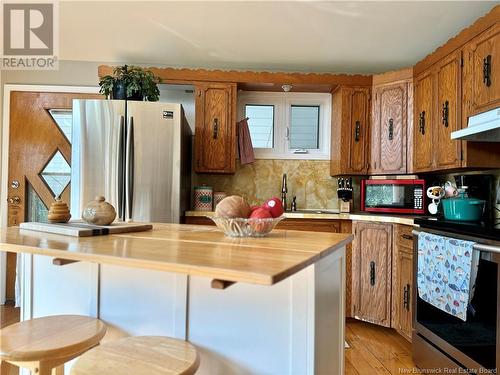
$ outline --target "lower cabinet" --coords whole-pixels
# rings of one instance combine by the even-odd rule
[[[413,273],[413,246],[412,227],[404,225],[394,225],[393,250],[393,281],[392,296],[393,302],[392,307],[392,326],[403,336],[411,342],[412,318],[412,313]]]
[[[396,330],[408,340],[411,341],[412,317],[411,295],[413,287],[413,279],[412,275],[413,265],[413,254],[406,252],[401,247],[398,251],[397,259],[398,263],[397,282],[396,287],[398,292],[393,297],[398,297],[397,306],[398,318],[395,326]]]
[[[391,327],[391,321],[392,253],[392,225],[368,222],[353,222],[353,232],[355,236],[353,244],[352,257],[352,310],[355,318],[387,327]]]

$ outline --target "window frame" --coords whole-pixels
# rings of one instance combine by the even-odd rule
[[[260,159],[322,160],[330,160],[330,146],[331,116],[332,95],[329,93],[266,92],[258,91],[240,91],[238,94],[238,114],[239,118],[245,118],[246,114],[245,109],[246,105],[274,105],[274,148],[254,148],[255,158]],[[295,149],[291,149],[289,139],[286,138],[287,132],[287,128],[290,128],[291,118],[291,111],[292,105],[297,106],[319,106],[319,119],[318,138],[319,149],[310,149],[305,153],[294,153]]]

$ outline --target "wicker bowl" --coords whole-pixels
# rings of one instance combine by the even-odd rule
[[[263,237],[270,233],[275,227],[284,217],[282,216],[275,218],[235,218],[213,217],[206,216],[212,220],[221,231],[223,231],[226,236],[233,237]]]

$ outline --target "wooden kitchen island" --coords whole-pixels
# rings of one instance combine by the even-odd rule
[[[130,335],[164,335],[188,340],[197,346],[201,355],[200,374],[343,374],[344,346],[345,246],[353,240],[350,234],[323,233],[275,230],[266,238],[227,238],[214,227],[171,224],[155,224],[152,231],[83,238],[78,238],[24,230],[14,227],[1,229],[0,251],[20,253],[19,277],[22,319],[57,314],[80,314],[98,317],[108,324],[110,332],[106,339]]]

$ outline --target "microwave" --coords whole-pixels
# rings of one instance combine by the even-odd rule
[[[386,213],[411,214],[425,214],[425,198],[424,194],[425,190],[425,182],[421,179],[394,179],[390,180],[386,179],[366,179],[361,181],[361,210],[369,212]]]

